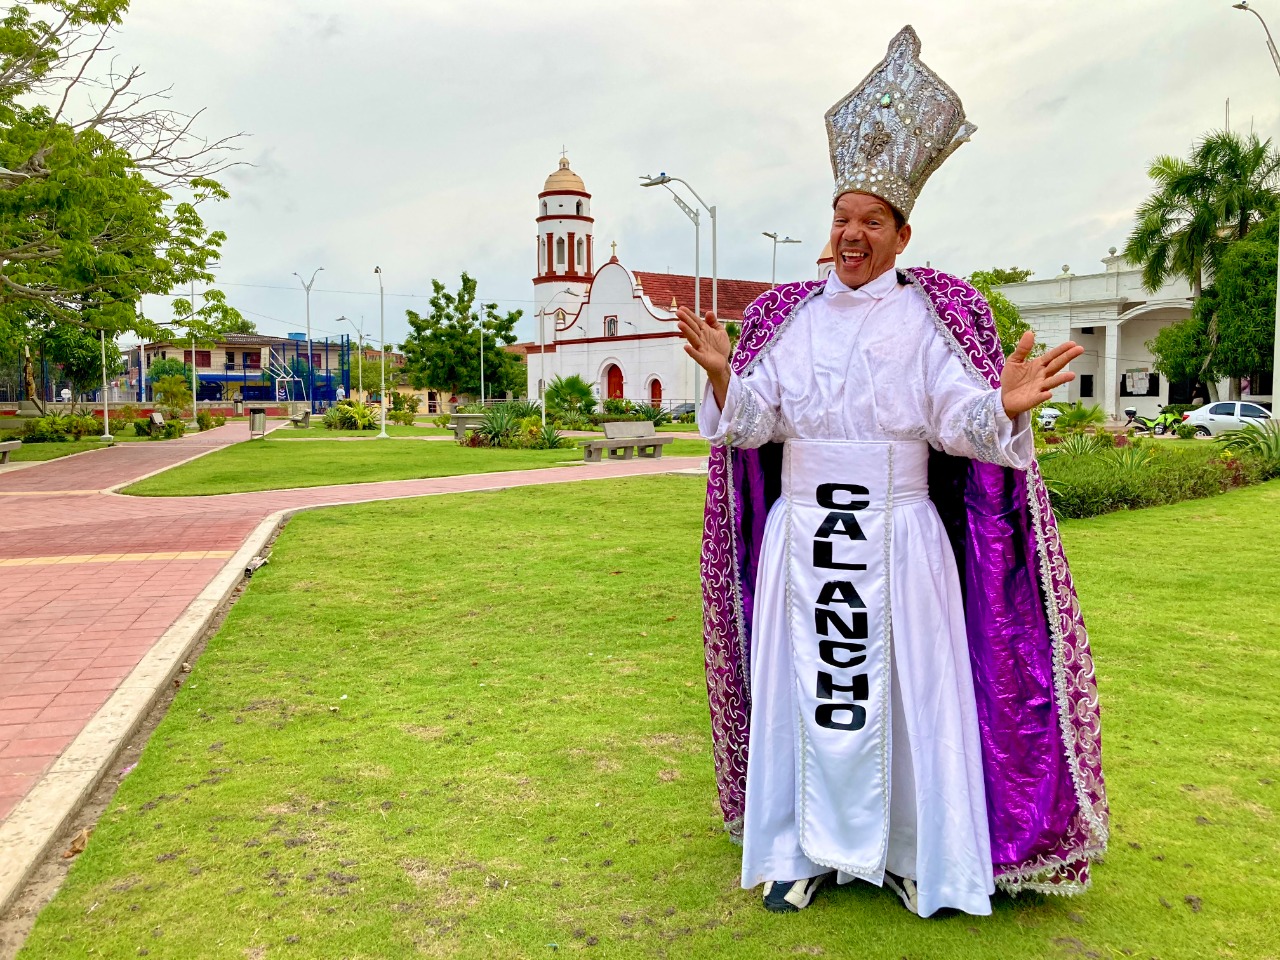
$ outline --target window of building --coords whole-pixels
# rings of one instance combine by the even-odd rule
[[[579,272],[585,272],[585,243],[583,239],[579,238],[576,243],[576,255],[578,268]]]
[[[322,354],[319,352],[313,352],[311,355],[311,363],[313,367],[320,367],[323,365]]]
[[[160,359],[163,359],[161,360],[167,359],[167,355],[166,351],[162,350],[160,352]]]
[[[196,350],[195,355],[196,359],[195,364],[197,368],[207,368],[211,367],[211,351],[207,350]],[[184,363],[190,364],[192,352],[189,350],[184,350]]]
[[[546,216],[548,211],[547,202],[544,200],[542,203],[542,212],[543,216]]]
[[[578,200],[576,204],[576,215],[581,216],[583,212],[583,204],[581,200]]]
[[[261,351],[244,351],[242,355],[243,365],[245,369],[261,369]]]
[[[557,265],[564,265],[566,262],[566,240],[562,237],[556,239],[556,259]]]
[[[1092,398],[1094,395],[1094,375],[1080,375],[1080,398]]]
[[[605,337],[616,337],[618,334],[618,318],[615,316],[605,316],[604,321]]]
[[[1145,372],[1146,382],[1146,391],[1140,389],[1141,378],[1135,374],[1133,378],[1133,387],[1130,386],[1130,375],[1120,374],[1120,397],[1158,397],[1160,393],[1160,379],[1158,374],[1153,372]]]
[[[1092,326],[1081,327],[1079,331],[1081,335],[1093,335],[1095,332],[1095,328]]]
[[[227,368],[234,368],[235,364],[235,351],[226,351],[225,361]]]

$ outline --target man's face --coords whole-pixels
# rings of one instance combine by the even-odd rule
[[[838,279],[851,288],[860,287],[894,267],[897,255],[903,252],[911,236],[910,224],[897,228],[892,208],[882,200],[869,194],[850,192],[842,195],[836,201],[830,239]]]

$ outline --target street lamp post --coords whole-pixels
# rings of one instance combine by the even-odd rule
[[[191,287],[189,320],[190,324],[191,346],[191,359],[193,406],[193,418],[190,427],[194,430],[198,429],[198,388],[197,373],[195,321],[195,309],[194,305],[195,295],[195,287],[193,281]]]
[[[314,403],[313,399],[314,393],[314,355],[312,344],[310,320],[309,299],[311,290],[317,275],[325,269],[321,267],[314,271],[310,281],[303,282],[301,275],[296,272],[292,275],[297,276],[305,291],[306,309],[306,326],[308,353],[308,381],[307,400],[310,408],[314,413]],[[328,355],[328,348],[326,343],[326,359]]]
[[[339,318],[347,321],[358,334],[359,355],[358,378],[358,391],[360,394],[362,404],[365,400],[362,383],[363,357],[363,316],[361,316],[361,323],[358,329],[352,320],[344,316]]]
[[[380,389],[381,411],[381,430],[377,438],[389,438],[386,429],[386,413],[387,409],[385,371],[385,356],[386,350],[385,327],[384,292],[382,273],[379,265],[375,267],[375,273],[378,277],[380,302],[380,372],[381,384]]]
[[[102,373],[102,380],[104,423],[104,432],[100,439],[108,442],[113,440],[109,427],[109,403],[107,395],[107,369],[106,362],[105,329],[100,329]]]
[[[788,237],[779,238],[776,232],[763,232],[763,236],[772,240],[772,255],[771,286],[776,286],[776,264],[777,248],[778,244],[797,244],[803,242],[799,240]]]
[[[1274,410],[1277,398],[1280,398],[1280,256],[1278,256],[1277,271],[1277,296],[1275,314],[1272,375],[1272,405]],[[1233,8],[1252,13],[1257,17],[1265,30],[1267,48],[1279,75],[1280,73],[1280,55],[1265,21],[1258,12],[1248,6],[1247,0],[1233,4]]]
[[[709,204],[683,179],[669,176],[664,172],[655,177],[645,175],[641,177],[643,187],[665,186],[672,194],[677,204],[695,225],[695,304],[694,311],[701,319],[699,258],[700,254],[700,233],[698,212],[684,202],[670,185],[673,181],[681,183],[708,213],[711,220],[712,288],[712,312],[718,314],[717,224],[717,207]],[[701,369],[695,362],[694,371],[694,395],[695,415],[700,414],[701,398]]]

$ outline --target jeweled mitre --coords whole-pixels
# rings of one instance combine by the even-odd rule
[[[977,127],[966,120],[961,101],[954,91],[919,59],[921,43],[913,28],[907,25],[891,40],[885,57],[854,90],[832,107],[825,115],[837,196],[852,191],[868,193],[883,199],[908,218],[924,182],[960,144],[968,140]]]

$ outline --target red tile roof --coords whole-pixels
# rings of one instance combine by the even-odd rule
[[[673,297],[679,306],[694,307],[694,280],[693,276],[635,271],[634,275],[655,307],[669,310]],[[745,310],[757,297],[771,289],[771,284],[764,282],[719,278],[717,282],[718,294],[719,320],[740,321]],[[712,298],[711,281],[709,277],[702,277],[700,286],[701,306],[704,312],[711,310]]]

